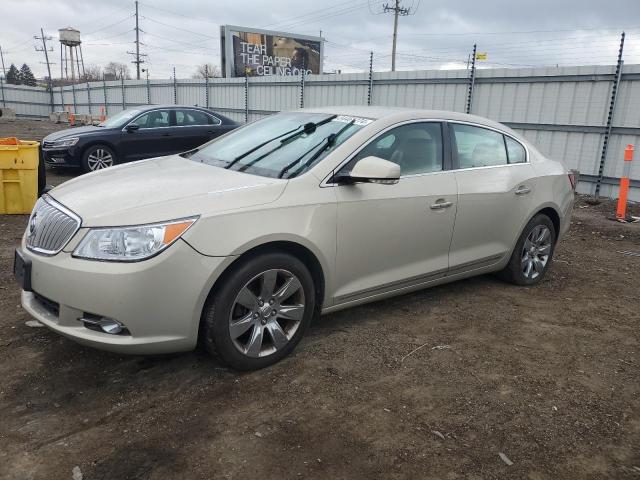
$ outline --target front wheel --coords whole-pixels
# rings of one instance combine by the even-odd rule
[[[273,252],[254,257],[240,264],[224,279],[221,286],[207,303],[203,313],[202,339],[209,352],[234,369],[246,371],[263,368],[276,362],[288,355],[301,339],[313,316],[315,308],[315,291],[313,279],[309,271],[301,261],[285,253]]]
[[[545,214],[538,214],[528,222],[517,242],[509,262],[500,275],[505,280],[518,285],[533,285],[539,283],[544,277],[552,261],[556,240],[555,228],[551,220]]]
[[[82,160],[82,167],[85,172],[91,172],[110,167],[116,165],[116,156],[113,150],[109,147],[105,145],[92,145],[84,152]]]

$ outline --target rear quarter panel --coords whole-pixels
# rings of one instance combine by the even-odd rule
[[[533,203],[535,206],[532,216],[539,211],[544,208],[550,207],[555,209],[560,218],[560,231],[557,232],[558,240],[566,233],[569,228],[574,201],[574,192],[570,184],[566,167],[560,162],[545,157],[534,149],[530,149],[530,154],[533,156],[532,163],[538,177],[537,187],[535,191]]]

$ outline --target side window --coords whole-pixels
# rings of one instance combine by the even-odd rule
[[[508,163],[503,135],[497,132],[483,128],[467,125],[452,123],[452,128],[454,132],[457,149],[458,160],[460,168],[468,168],[488,166],[505,165]]]
[[[521,163],[526,163],[526,153],[524,147],[518,142],[509,137],[505,136],[506,147],[507,147],[508,160],[510,164]]]
[[[212,120],[210,116],[203,112],[196,110],[176,110],[176,126],[181,126],[209,125],[212,124]]]
[[[413,123],[400,126],[386,132],[375,139],[362,149],[350,163],[348,168],[352,168],[356,161],[369,156],[374,156],[399,164],[402,176],[408,175],[433,172],[443,170],[443,148],[441,123],[432,122],[426,123]]]
[[[152,111],[144,114],[135,119],[133,123],[139,124],[140,129],[164,127],[170,126],[169,114],[169,110],[160,110],[156,111]]]

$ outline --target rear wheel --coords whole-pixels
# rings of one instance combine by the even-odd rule
[[[203,340],[209,352],[233,368],[239,370],[252,370],[265,367],[278,361],[290,353],[301,339],[312,318],[315,307],[315,289],[311,274],[300,260],[287,254],[274,252],[250,259],[235,268],[208,302],[203,313]]]
[[[528,222],[517,242],[509,262],[500,275],[504,279],[518,285],[533,285],[539,283],[544,277],[552,261],[556,240],[556,232],[552,222],[545,214],[538,214]]]
[[[114,151],[109,147],[105,145],[92,145],[84,153],[82,160],[82,167],[85,172],[90,172],[95,171],[113,166],[117,163]]]

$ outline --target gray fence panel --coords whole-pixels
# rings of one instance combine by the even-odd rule
[[[563,161],[568,168],[577,168],[586,176],[579,189],[592,194],[594,176],[597,175],[615,68],[611,66],[582,66],[554,68],[478,69],[471,112],[508,124],[528,138],[544,154]],[[464,70],[429,71],[373,72],[372,105],[464,111],[468,93],[468,72]],[[263,77],[248,79],[248,117],[245,108],[245,78],[208,79],[209,107],[238,122],[253,121],[277,111],[296,109],[300,106],[300,77]],[[604,173],[605,180],[600,193],[614,196],[617,192],[616,178],[622,174],[624,148],[629,143],[640,146],[640,65],[624,65]],[[369,87],[368,73],[311,75],[304,78],[304,105],[311,108],[332,105],[366,105]],[[5,103],[19,114],[44,117],[51,111],[50,96],[45,88],[5,85],[4,90]],[[174,104],[174,79],[150,80],[149,90],[145,79],[124,81],[126,106],[145,105],[150,100],[152,104]],[[201,79],[177,80],[177,103],[189,105],[206,106],[205,80]],[[108,81],[106,85],[108,115],[113,115],[123,109],[122,81]],[[73,109],[73,87],[54,88],[55,110]],[[91,83],[92,114],[98,115],[104,103],[103,81]],[[86,84],[80,84],[75,87],[75,113],[89,113]],[[640,180],[640,152],[632,165],[632,180]],[[630,199],[640,201],[640,188],[631,188]]]

